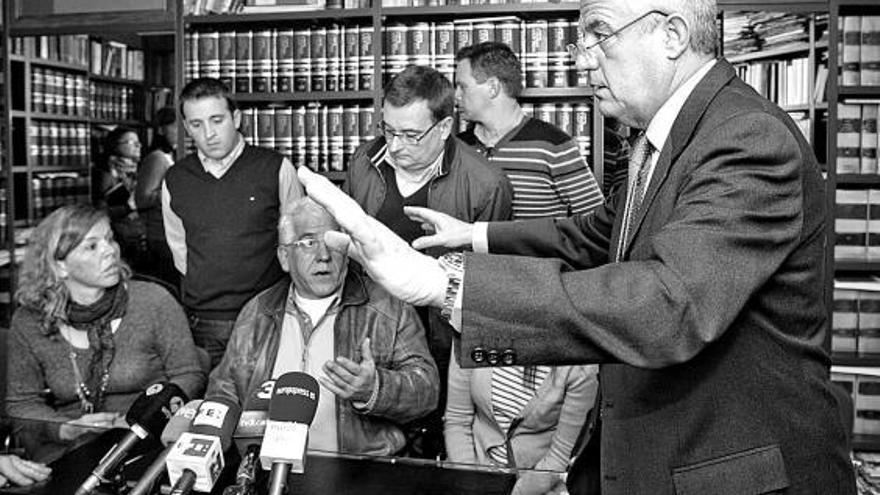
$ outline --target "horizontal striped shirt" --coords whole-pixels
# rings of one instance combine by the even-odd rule
[[[594,176],[581,155],[577,144],[571,137],[555,126],[532,117],[525,117],[521,123],[490,148],[485,147],[476,136],[473,125],[459,135],[461,139],[487,156],[491,163],[505,172],[513,188],[513,214],[515,219],[551,217],[559,218],[588,212],[603,202],[604,197]]]

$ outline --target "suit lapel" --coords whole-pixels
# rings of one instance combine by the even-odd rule
[[[630,234],[625,244],[624,259],[628,254],[633,239],[639,231],[647,211],[667,177],[672,164],[676,161],[692,137],[703,115],[718,92],[735,77],[735,72],[732,66],[725,60],[721,59],[711,68],[704,78],[700,81],[686,100],[673,125],[655,166],[642,203],[630,229]]]

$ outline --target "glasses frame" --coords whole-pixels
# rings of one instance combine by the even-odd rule
[[[420,143],[435,127],[446,119],[445,118],[436,121],[427,129],[417,136],[411,136],[401,132],[390,130],[384,120],[377,124],[378,129],[382,133],[388,144],[391,144],[394,138],[399,138],[405,145],[416,145]]]
[[[596,39],[598,40],[586,46],[584,39],[580,36],[576,43],[569,43],[566,48],[571,56],[577,60],[578,56],[588,57],[592,50],[597,47],[601,48],[604,43],[617,36],[624,31],[651,15],[658,14],[667,17],[671,14],[658,10],[650,10],[626,23],[621,27],[602,37]]]
[[[308,253],[315,253],[321,245],[324,245],[329,251],[330,249],[323,238],[314,237],[310,237],[279,245],[284,248],[293,248]]]

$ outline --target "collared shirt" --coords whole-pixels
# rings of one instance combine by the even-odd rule
[[[187,270],[187,260],[186,233],[183,221],[171,208],[171,196],[165,181],[162,180],[161,201],[166,240],[171,251],[175,267],[181,274],[185,275]],[[288,158],[284,157],[279,168],[278,176],[279,188],[279,202],[282,207],[301,195],[296,170]],[[221,178],[241,155],[245,146],[245,139],[240,135],[237,143],[229,155],[219,160],[215,160],[205,156],[201,151],[196,152],[205,170],[217,179]]]
[[[399,167],[395,162],[392,155],[388,152],[387,143],[382,157],[395,171],[395,175],[400,193],[405,198],[413,194],[437,175],[444,157],[446,151],[442,151],[438,156],[426,169],[413,173]]]

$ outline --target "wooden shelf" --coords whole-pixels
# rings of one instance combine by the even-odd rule
[[[799,55],[807,52],[812,48],[809,42],[800,42],[767,50],[763,50],[737,55],[732,55],[726,58],[733,64],[745,63],[751,61],[771,59],[787,58],[793,55]]]
[[[60,114],[37,112],[26,112],[16,111],[12,116],[24,117],[29,116],[33,119],[72,122],[88,123],[91,120],[85,116],[79,116]]]
[[[524,88],[521,97],[526,98],[560,98],[583,97],[591,97],[593,92],[591,87],[568,87],[566,88]]]
[[[94,81],[101,82],[133,86],[137,86],[139,87],[144,85],[144,81],[140,80],[134,80],[130,79],[111,76],[102,75],[89,72],[89,78]]]
[[[110,118],[91,118],[89,120],[91,124],[96,125],[122,125],[132,127],[140,127],[148,125],[148,124],[142,121],[138,120],[108,119]]]
[[[876,261],[860,260],[836,260],[834,263],[834,268],[835,272],[880,272],[880,260]]]
[[[24,60],[28,61],[33,65],[37,65],[45,67],[74,71],[84,74],[88,72],[88,66],[60,61],[46,59],[30,58],[25,58]]]
[[[832,361],[834,365],[841,366],[880,366],[880,353],[863,353],[841,352],[832,352]]]
[[[263,103],[297,101],[299,102],[320,101],[329,101],[373,100],[374,91],[352,91],[329,92],[325,91],[323,92],[276,93],[234,93],[235,100],[240,103],[245,102],[256,102]]]
[[[541,2],[543,3],[501,4],[491,4],[456,6],[429,6],[416,8],[408,7],[397,7],[381,8],[381,14],[385,17],[416,19],[441,18],[461,18],[465,16],[511,15],[523,18],[538,17],[576,15],[579,13],[579,4],[575,2]]]
[[[186,16],[183,21],[197,29],[201,26],[209,25],[251,23],[276,23],[294,21],[330,20],[345,19],[362,19],[367,20],[372,18],[373,10],[368,8],[360,9],[330,9],[306,11],[299,11],[264,13],[236,14],[224,14],[193,16]]]
[[[29,171],[35,174],[54,173],[87,172],[90,168],[89,164],[79,165],[73,165],[45,166],[37,164],[36,165],[24,166],[13,166],[13,173],[26,173]]]

